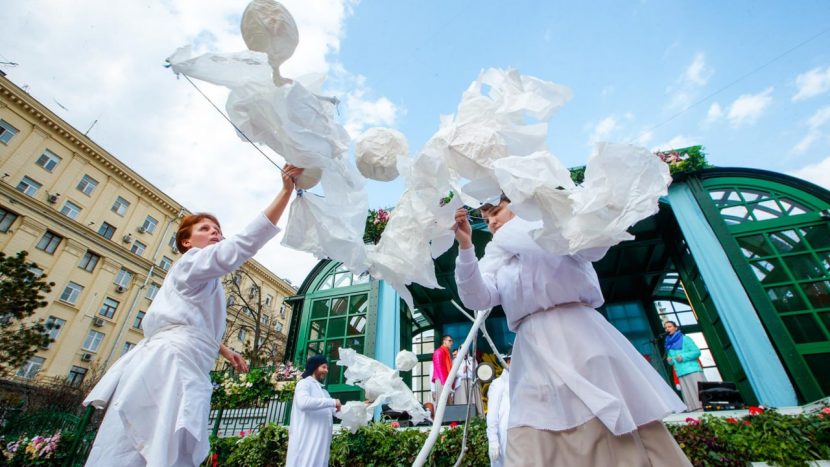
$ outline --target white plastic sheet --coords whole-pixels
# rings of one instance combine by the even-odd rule
[[[372,418],[374,410],[365,403],[361,401],[350,401],[341,405],[341,409],[335,413],[335,416],[341,420],[341,426],[347,429],[353,434],[361,427],[367,425]]]
[[[391,181],[398,177],[398,160],[408,157],[408,147],[405,135],[393,129],[375,127],[367,130],[356,138],[355,145],[355,155],[357,167],[361,174],[367,178],[379,181]]]
[[[418,361],[417,356],[413,352],[406,350],[401,350],[396,357],[396,362],[395,360],[396,368],[400,371],[410,371],[417,365]]]
[[[391,409],[400,412],[406,412],[410,415],[412,422],[416,424],[428,418],[429,414],[418,401],[415,396],[399,376],[398,372],[375,360],[360,354],[351,349],[340,347],[338,365],[347,367],[344,373],[346,384],[355,385],[364,389],[366,397],[370,402],[368,408],[373,408],[387,403]]]

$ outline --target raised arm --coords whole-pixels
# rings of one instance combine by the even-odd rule
[[[459,253],[456,263],[455,275],[460,298],[466,307],[475,310],[484,310],[500,304],[500,296],[496,287],[494,275],[489,273],[482,274],[473,246],[471,238],[471,227],[467,218],[467,210],[462,208],[456,212],[454,229],[456,238],[459,244]]]

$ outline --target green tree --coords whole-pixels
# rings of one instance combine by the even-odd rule
[[[51,340],[47,333],[49,330],[42,320],[34,321],[26,320],[39,308],[47,305],[44,294],[50,292],[55,283],[47,283],[44,276],[39,276],[31,270],[38,266],[26,260],[28,253],[21,250],[16,256],[8,256],[0,251],[0,376],[5,376],[10,372],[17,369],[31,357],[40,346],[47,346]]]

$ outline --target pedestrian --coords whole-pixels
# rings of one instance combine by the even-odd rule
[[[448,335],[442,336],[441,345],[434,351],[432,360],[433,364],[431,382],[434,383],[433,400],[437,402],[445,385],[447,385],[447,381],[452,365],[451,354],[450,350],[453,343],[452,337]],[[447,403],[452,405],[452,393]],[[449,390],[452,391],[451,381]]]
[[[341,409],[341,402],[337,399],[331,398],[329,394],[322,386],[326,379],[328,372],[328,364],[326,358],[320,354],[308,358],[302,378],[297,384],[295,389],[289,428],[289,437],[286,464],[287,467],[328,467],[333,426],[333,414]]]
[[[500,376],[491,382],[487,391],[488,406],[486,415],[488,446],[488,454],[492,467],[501,467],[505,464],[507,444],[508,419],[510,407],[509,370],[511,359],[511,355],[505,355],[504,360],[507,365],[502,371]]]
[[[480,261],[476,259],[466,208],[458,209],[454,228],[459,250],[455,273],[460,297],[467,308],[481,311],[501,304],[511,330],[516,332],[510,378],[510,408],[506,464],[514,466],[581,465],[620,465],[633,466],[660,465],[687,466],[691,464],[661,421],[665,416],[686,409],[681,400],[623,335],[595,310],[603,304],[598,278],[591,262],[602,259],[608,248],[586,249],[571,255],[554,255],[540,248],[530,233],[542,225],[516,217],[509,207],[510,200],[504,195],[481,208],[493,237]]]
[[[247,366],[241,356],[220,342],[226,329],[226,300],[220,278],[235,270],[251,257],[279,231],[276,224],[286,208],[294,189],[294,181],[303,170],[286,164],[282,178],[282,189],[272,202],[240,233],[228,239],[223,237],[219,222],[212,214],[198,213],[183,218],[176,234],[176,246],[183,254],[167,273],[161,288],[147,311],[143,324],[145,338],[111,367],[85,399],[84,404],[107,410],[87,460],[86,466],[198,466],[209,453],[208,420],[212,387],[209,373],[220,353],[238,372],[247,372]]]
[[[700,349],[691,338],[683,334],[674,321],[666,321],[663,328],[667,334],[665,339],[666,359],[669,365],[673,367],[680,383],[682,397],[689,411],[703,410],[699,397],[698,383],[707,381],[698,360],[701,354]]]

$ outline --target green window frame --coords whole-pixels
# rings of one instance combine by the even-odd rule
[[[704,179],[703,187],[725,226],[721,231],[721,240],[727,250],[731,250],[731,260],[779,351],[785,354],[787,348],[794,348],[804,363],[790,361],[788,367],[807,401],[830,394],[830,224],[825,216],[830,203],[797,186],[771,180],[742,177]],[[809,375],[792,366],[806,365]],[[729,236],[735,243],[722,241]]]

